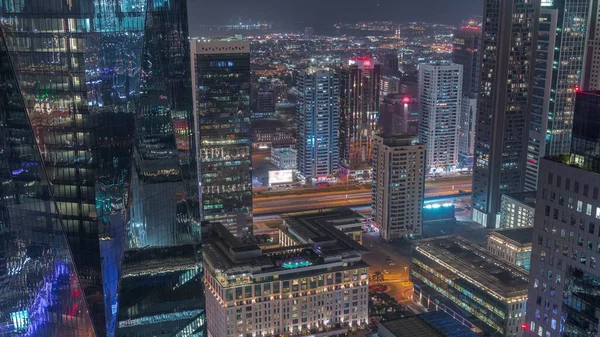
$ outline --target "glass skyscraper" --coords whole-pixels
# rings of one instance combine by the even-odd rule
[[[532,80],[532,62],[535,52],[539,6],[534,2],[526,0],[510,0],[506,1],[486,0],[484,4],[484,12],[482,44],[481,80],[479,84],[477,115],[477,126],[475,138],[472,198],[472,212],[473,220],[489,228],[495,228],[498,222],[501,202],[501,194],[523,191],[527,145],[527,138]]]
[[[348,61],[348,65],[341,68],[340,84],[341,88],[340,125],[339,145],[340,163],[344,172],[359,178],[368,179],[372,158],[372,137],[378,133],[378,123],[380,98],[381,66],[371,58],[365,57],[358,57]]]
[[[531,191],[536,190],[540,159],[546,156],[552,156],[563,153],[568,152],[570,146],[576,93],[580,88],[580,84],[583,74],[586,40],[586,32],[588,28],[591,6],[590,0],[555,0],[542,2],[534,66],[534,81],[532,89],[532,103],[530,117],[525,189]]]
[[[193,188],[192,151],[184,146],[192,144],[189,123],[192,114],[186,0],[83,0],[74,2],[57,0],[3,1],[0,6],[1,22],[0,145],[2,186],[0,192],[0,334],[10,336],[105,336],[128,335],[130,327],[151,328],[165,336],[185,332],[189,335],[202,333],[204,319],[199,244]]]
[[[251,85],[250,80],[250,45],[248,41],[225,38],[209,40],[191,41],[195,125],[197,137],[198,174],[201,194],[202,216],[203,220],[220,222],[237,237],[252,236],[251,121],[250,96]]]

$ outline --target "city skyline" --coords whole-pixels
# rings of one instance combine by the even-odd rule
[[[600,89],[600,0],[442,0],[316,1],[76,0],[0,0],[0,337],[377,337],[481,335],[491,337],[600,337],[598,296],[600,247]]]

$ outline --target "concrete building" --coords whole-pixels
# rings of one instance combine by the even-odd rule
[[[531,93],[532,97],[525,181],[525,190],[535,191],[540,159],[546,156],[552,156],[568,152],[570,148],[571,132],[573,125],[573,115],[575,107],[575,96],[580,87],[583,74],[586,39],[586,35],[580,32],[587,31],[591,7],[591,0],[553,0],[551,1],[542,1],[539,24],[537,44],[538,51],[535,55],[534,70],[534,82]],[[569,18],[579,18],[573,20]]]
[[[210,40],[191,40],[192,81],[194,104],[194,116],[200,199],[203,220],[220,222],[237,236],[252,236],[252,163],[251,158],[252,140],[250,97],[251,93],[250,42],[232,38],[217,38]],[[230,163],[223,166],[223,162]]]
[[[457,315],[482,331],[487,336],[519,337],[523,336],[523,323],[526,309],[528,278],[527,272],[500,259],[478,246],[459,236],[447,236],[416,241],[413,245],[410,269],[410,278],[415,288],[413,298],[431,310],[443,310],[453,315]]]
[[[380,99],[384,99],[387,95],[393,94],[400,93],[401,89],[401,79],[395,76],[382,76],[380,82]]]
[[[363,227],[365,219],[362,215],[351,209],[346,207],[332,209],[315,211],[309,212],[289,213],[281,217],[283,218],[284,224],[289,224],[293,223],[299,225],[308,224],[309,227],[311,223],[316,223],[320,225],[332,225],[337,229],[350,237],[355,241],[362,244],[362,239]]]
[[[482,56],[475,142],[472,197],[472,216],[474,221],[489,228],[496,228],[499,217],[502,193],[523,192],[528,140],[528,128],[534,57],[536,48],[537,26],[539,19],[539,2],[524,2],[517,0],[508,0],[500,3],[495,0],[484,0],[483,32],[481,48]]]
[[[339,143],[340,135],[339,124],[340,84],[338,76],[333,69],[310,67],[300,71],[297,77],[298,103],[297,109],[298,151],[298,171],[306,178],[326,177],[338,170],[340,158],[339,153]]]
[[[528,191],[530,192],[511,193],[502,195],[502,201],[501,206],[499,228],[507,228],[528,227],[533,226],[535,213],[535,205],[536,191]]]
[[[427,147],[427,156],[426,160],[428,173],[453,170],[457,164],[457,139],[458,123],[461,107],[463,74],[461,65],[439,62],[438,63],[424,64],[419,65],[419,102],[421,107],[419,129],[419,142]]]
[[[379,337],[475,337],[480,336],[467,327],[453,317],[443,311],[440,310],[402,318],[379,323],[377,332]]]
[[[522,227],[524,228],[507,229],[490,232],[487,243],[487,250],[494,255],[512,264],[527,270],[530,270],[530,264],[532,245],[533,227]]]
[[[349,60],[348,64],[341,71],[341,100],[340,123],[340,153],[341,164],[345,174],[349,174],[359,178],[368,177],[371,168],[372,150],[372,138],[377,132],[377,121],[380,101],[381,67],[371,58],[361,57]]]
[[[407,135],[380,135],[374,136],[373,145],[373,178],[372,214],[376,225],[380,229],[380,234],[384,239],[389,240],[406,236],[422,236],[422,208],[424,200],[425,160],[425,146],[414,143],[414,137]]]
[[[353,329],[366,326],[368,322],[368,266],[361,258],[366,249],[330,224],[315,222],[298,224],[291,220],[279,232],[279,247],[275,248],[269,242],[269,248],[263,248],[253,243],[245,243],[233,236],[219,224],[213,224],[211,241],[203,246],[208,334],[213,337],[237,337],[241,334],[260,336],[264,335],[313,336],[321,337],[342,335]]]
[[[417,135],[419,119],[419,107],[416,98],[401,94],[391,94],[386,96],[380,106],[380,110],[378,124],[379,124],[378,129],[384,134],[406,134]]]
[[[458,155],[458,162],[457,166],[460,168],[473,169],[474,160],[474,152],[475,138],[477,102],[477,97],[475,93],[470,95],[463,95],[457,131],[458,133],[458,149],[457,147]]]
[[[297,152],[295,149],[287,147],[281,148],[272,147],[271,150],[270,160],[272,164],[281,170],[295,170],[297,167]]]

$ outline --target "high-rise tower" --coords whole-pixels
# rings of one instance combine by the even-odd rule
[[[556,156],[541,158],[536,204],[526,320],[528,330],[525,336],[598,336],[600,320],[594,313],[600,309],[596,294],[600,291],[600,274],[599,270],[600,246],[598,239],[600,235],[600,119],[598,113],[600,106],[600,92],[581,92],[576,95],[576,105],[573,120],[573,139],[570,151]]]
[[[187,122],[192,115],[190,88],[186,0],[173,0],[158,2],[145,0],[115,1],[82,0],[75,2],[51,1],[29,1],[0,5],[0,121],[0,173],[3,183],[0,189],[0,306],[0,333],[9,336],[102,336],[129,335],[133,326],[139,332],[146,328],[162,330],[169,334],[202,330],[204,321],[199,247],[200,239],[194,219],[194,195],[190,194],[189,151],[177,145],[172,118]],[[183,139],[189,141],[194,135],[184,131]]]
[[[456,167],[457,161],[457,130],[461,107],[462,80],[463,82],[462,66],[450,63],[419,64],[419,101],[421,107],[419,129],[419,142],[426,147],[426,164],[428,172],[447,171]]]
[[[339,106],[340,92],[339,77],[334,71],[327,68],[317,68],[311,67],[300,71],[297,78],[298,100],[297,122],[298,132],[298,170],[303,176],[312,178],[328,176],[339,169]]]
[[[381,72],[379,64],[375,64],[373,59],[365,57],[351,59],[348,65],[342,69],[341,82],[340,140],[340,157],[343,168],[351,174],[361,177],[363,173],[371,169],[372,149],[372,137],[377,133],[377,120],[379,108],[380,81]]]
[[[465,25],[455,31],[453,38],[452,63],[463,65],[463,83],[462,87],[463,95],[468,95],[477,93],[479,89],[480,65],[481,48],[480,48],[482,32],[480,27],[475,25]]]
[[[481,77],[477,113],[477,124],[475,146],[472,197],[473,220],[490,228],[495,228],[500,207],[502,193],[523,191],[524,182],[529,114],[532,80],[532,70],[539,13],[539,0],[512,0],[504,1],[486,0],[484,6]]]
[[[542,2],[537,43],[534,66],[534,82],[531,93],[532,101],[530,120],[525,185],[526,190],[536,190],[540,159],[546,156],[551,156],[568,152],[570,143],[576,92],[580,90],[580,84],[583,74],[586,38],[591,6],[591,0],[554,0]]]
[[[195,122],[198,159],[198,172],[201,194],[202,215],[204,220],[223,223],[235,236],[243,237],[252,235],[251,126],[250,91],[250,42],[227,38],[221,39],[192,41],[191,45]]]

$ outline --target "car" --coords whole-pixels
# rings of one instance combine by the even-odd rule
[[[389,265],[392,266],[396,265],[396,263],[394,262],[390,262]]]
[[[388,275],[389,273],[389,271],[387,270],[383,270],[383,274]]]

